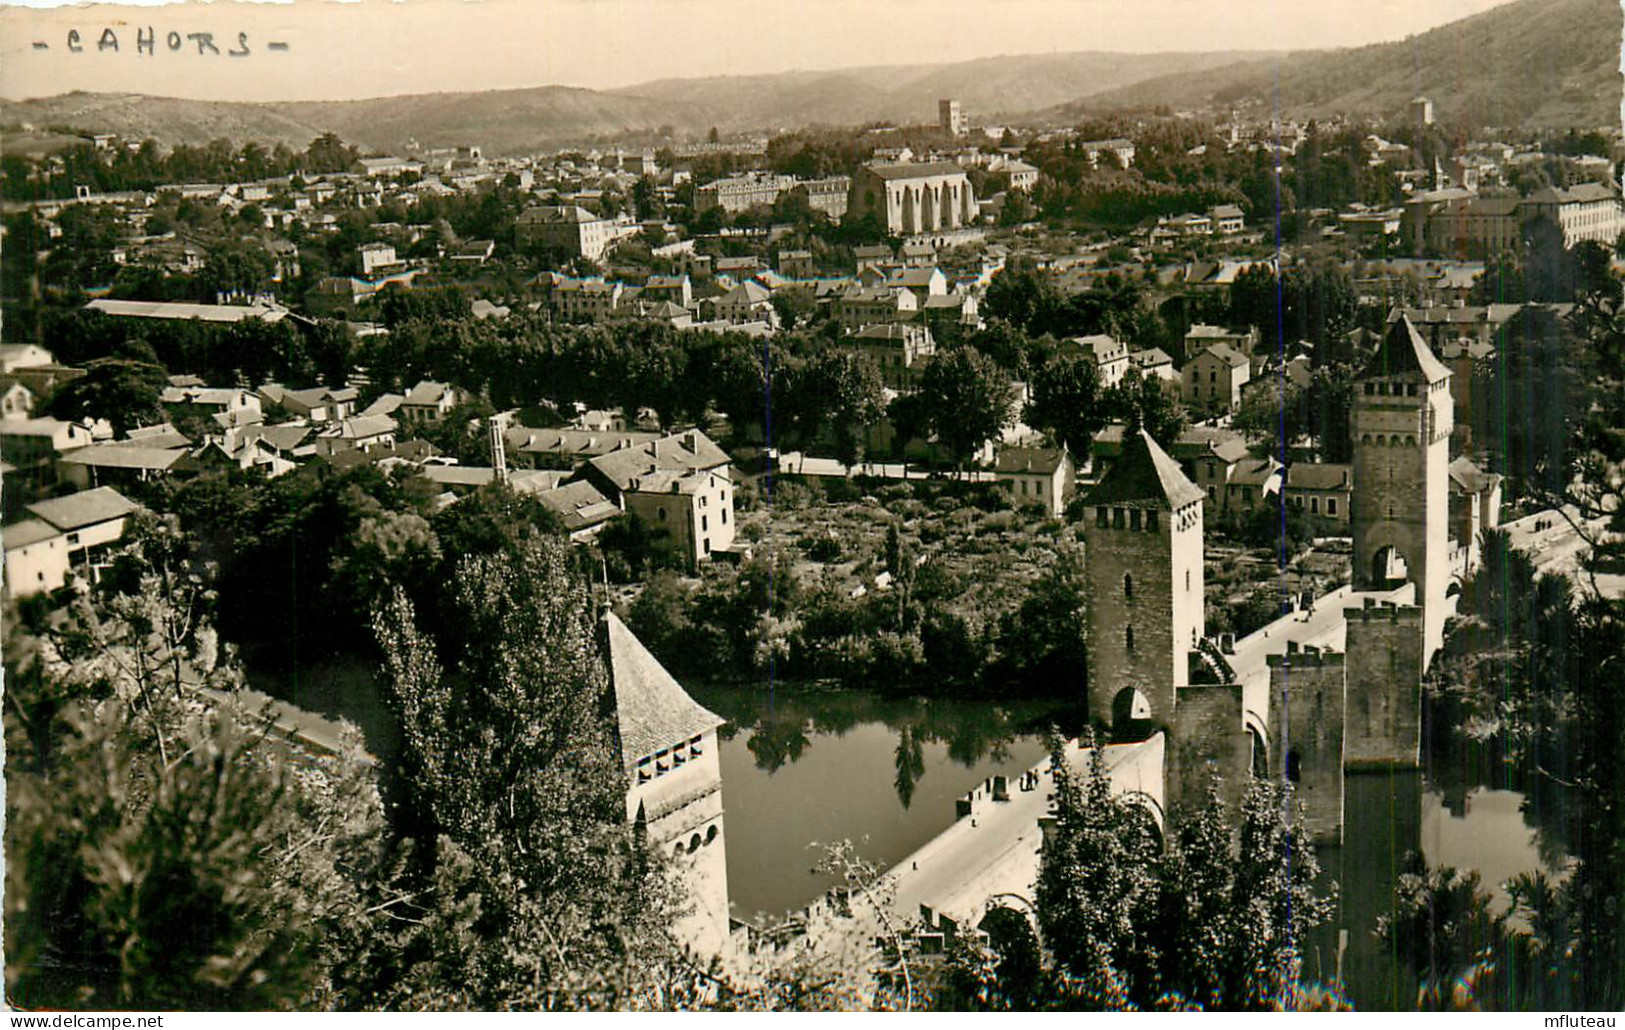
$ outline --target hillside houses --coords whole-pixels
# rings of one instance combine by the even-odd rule
[[[96,582],[106,567],[107,554],[122,537],[129,518],[142,507],[108,486],[26,505],[29,517],[0,529],[4,549],[6,594],[15,599],[60,590],[72,579],[88,584]]]

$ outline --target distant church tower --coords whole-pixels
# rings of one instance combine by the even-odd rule
[[[627,785],[627,820],[642,824],[649,847],[670,857],[694,907],[672,927],[679,939],[701,955],[723,955],[730,942],[730,917],[717,730],[725,721],[693,700],[613,612],[606,612],[602,628],[614,697],[619,748]]]
[[[1448,505],[1449,442],[1454,420],[1449,370],[1434,355],[1407,317],[1402,315],[1390,325],[1374,356],[1356,379],[1351,428],[1354,458],[1351,509],[1353,544],[1353,582],[1356,590],[1381,590],[1409,581],[1416,585],[1415,605],[1423,611],[1424,663],[1442,645],[1446,590],[1449,582]]]
[[[1176,689],[1189,683],[1189,655],[1204,632],[1202,490],[1189,481],[1174,460],[1143,430],[1126,430],[1121,454],[1085,499],[1089,711],[1093,720],[1112,725],[1143,719],[1172,722]]]

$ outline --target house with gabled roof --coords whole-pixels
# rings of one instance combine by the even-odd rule
[[[1183,399],[1193,410],[1206,413],[1232,411],[1240,402],[1242,387],[1248,382],[1250,375],[1250,359],[1226,343],[1215,343],[1185,363],[1183,371]]]
[[[992,471],[996,482],[1008,490],[1019,504],[1037,503],[1049,514],[1059,518],[1071,498],[1075,483],[1075,467],[1068,450],[1064,444],[1059,447],[1002,447],[997,450]]]
[[[1350,501],[1352,490],[1352,465],[1339,463],[1295,462],[1286,470],[1282,494],[1287,505],[1307,515],[1346,524],[1350,521]]]
[[[582,468],[580,477],[594,484],[624,510],[639,517],[654,534],[695,566],[715,553],[731,550],[735,533],[731,457],[698,429],[691,429],[634,446],[621,447],[592,459]]]
[[[0,541],[5,548],[6,586],[13,598],[61,589],[71,573],[94,584],[108,565],[108,554],[122,537],[129,517],[142,507],[108,486],[26,505],[30,518],[0,529]]]

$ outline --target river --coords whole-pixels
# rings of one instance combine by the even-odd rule
[[[829,884],[814,872],[823,843],[849,838],[867,860],[887,869],[954,822],[954,799],[995,773],[1017,775],[1043,757],[1050,723],[1075,731],[1076,710],[1058,702],[997,703],[881,696],[865,692],[689,686],[696,699],[729,721],[720,744],[727,829],[729,892],[735,916],[777,915],[808,904]],[[1405,854],[1419,851],[1429,863],[1476,870],[1501,911],[1509,904],[1501,883],[1522,871],[1556,872],[1561,862],[1529,819],[1525,794],[1480,783],[1430,784],[1419,771],[1347,775],[1344,844],[1319,849],[1325,887],[1337,886],[1338,918],[1315,935],[1306,955],[1306,974],[1329,982],[1340,974],[1356,1006],[1363,1009],[1413,1008],[1417,984],[1374,935],[1378,916],[1389,910]]]

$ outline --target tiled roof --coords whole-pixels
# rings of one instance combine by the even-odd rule
[[[60,535],[60,531],[47,523],[38,519],[28,519],[4,527],[0,532],[0,537],[6,550],[12,550],[28,546]]]
[[[436,405],[451,388],[448,384],[425,380],[421,381],[406,394],[403,403],[414,405]]]
[[[1329,490],[1350,486],[1351,466],[1347,464],[1298,462],[1289,467],[1286,477],[1286,485],[1288,489]]]
[[[1245,461],[1238,465],[1228,480],[1230,485],[1251,486],[1263,485],[1280,473],[1281,464],[1273,458],[1264,458]]]
[[[659,750],[688,741],[721,725],[725,720],[696,703],[614,613],[609,611],[604,618],[611,682],[614,694],[622,760],[626,768]]]
[[[1209,356],[1234,368],[1242,367],[1248,363],[1248,358],[1225,343],[1217,343],[1205,349],[1198,357]]]
[[[1421,375],[1431,383],[1450,376],[1450,371],[1433,354],[1408,317],[1401,314],[1391,325],[1360,377],[1389,376],[1415,373]]]
[[[994,469],[996,473],[1031,473],[1048,475],[1053,473],[1062,465],[1067,453],[1061,448],[1004,447],[997,452]]]
[[[27,510],[40,519],[65,532],[115,519],[140,510],[141,506],[110,487],[102,487],[27,505]]]
[[[1448,474],[1453,483],[1469,493],[1476,493],[1493,488],[1503,478],[1498,474],[1485,472],[1477,467],[1472,461],[1465,457],[1458,457],[1448,466]]]
[[[620,490],[628,490],[634,480],[661,471],[689,471],[713,469],[730,463],[730,456],[699,430],[690,430],[631,447],[615,450],[592,459],[590,465]]]
[[[1178,464],[1142,429],[1135,433],[1125,433],[1121,454],[1087,496],[1085,503],[1092,505],[1113,504],[1130,504],[1142,507],[1150,506],[1174,510],[1205,497],[1203,491],[1187,479]]]
[[[60,461],[65,464],[75,464],[100,468],[167,471],[188,455],[186,450],[133,445],[126,443],[110,443],[83,447],[63,456]]]
[[[928,163],[890,165],[872,165],[866,166],[868,170],[883,180],[902,180],[935,176],[964,176],[964,170],[952,162],[932,162]]]

